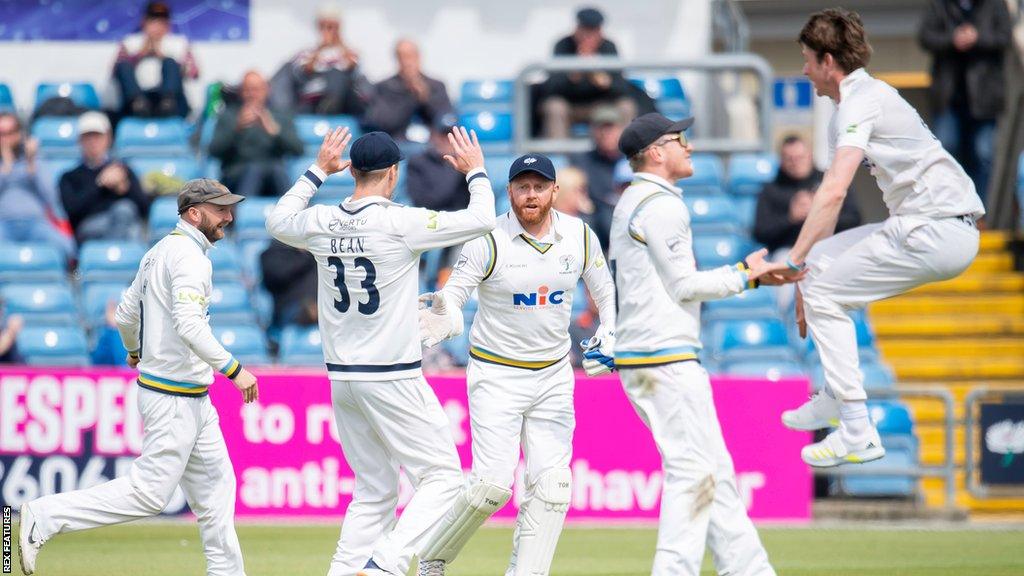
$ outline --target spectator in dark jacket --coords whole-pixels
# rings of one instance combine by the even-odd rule
[[[444,160],[444,155],[453,153],[447,136],[455,120],[453,116],[447,115],[438,120],[432,129],[429,148],[420,154],[411,157],[408,161],[406,181],[407,191],[414,206],[440,211],[465,209],[469,202],[469,192],[465,177]],[[504,191],[495,191],[496,195],[501,195]]]
[[[568,138],[573,123],[589,121],[594,104],[611,103],[620,108],[627,121],[636,116],[638,104],[631,98],[632,90],[620,72],[584,72],[553,73],[544,88],[546,97],[541,105],[544,119],[543,135],[549,138]],[[617,48],[614,43],[603,36],[602,29],[604,17],[597,9],[586,8],[577,12],[577,27],[573,34],[562,38],[554,47],[554,57],[618,56]]]
[[[94,239],[141,240],[144,230],[143,221],[148,211],[150,200],[143,190],[135,174],[123,163],[110,157],[112,139],[110,122],[103,113],[92,111],[80,116],[78,122],[79,141],[83,162],[61,176],[59,184],[62,203],[79,243]]]
[[[974,182],[979,195],[985,199],[994,153],[996,120],[1004,107],[1005,97],[1004,56],[1011,39],[1011,23],[1005,0],[930,0],[919,30],[919,42],[933,57],[930,96],[933,115],[933,130],[943,145],[962,163]]]
[[[780,153],[780,168],[775,181],[765,185],[758,197],[753,235],[755,240],[765,245],[771,253],[789,249],[793,246],[808,215],[814,193],[822,181],[823,173],[814,167],[810,147],[799,136],[789,136],[783,142]],[[860,225],[861,218],[852,196],[848,195],[843,204],[835,231],[839,232]],[[786,256],[780,254],[772,257],[773,261]]]
[[[240,89],[241,105],[227,109],[219,117],[209,149],[211,155],[221,160],[222,182],[235,193],[246,196],[276,196],[281,194],[290,186],[283,159],[287,156],[299,156],[303,151],[303,146],[290,116],[271,110],[267,107],[268,87],[267,81],[258,72],[250,71],[245,74]]]
[[[260,257],[263,285],[273,298],[274,306],[272,326],[281,327],[290,324],[310,324],[308,305],[310,301],[314,302],[313,311],[316,309],[315,302],[317,295],[317,266],[314,257],[306,251],[294,248],[274,239]]]
[[[621,192],[617,190],[614,181],[615,168],[619,161],[625,158],[618,148],[618,140],[627,123],[620,110],[612,106],[602,106],[594,109],[590,122],[590,131],[593,147],[590,151],[572,156],[569,163],[585,172],[588,194],[594,206],[594,231],[604,247],[608,245],[612,214]]]
[[[404,139],[409,126],[415,118],[419,118],[424,124],[431,126],[443,115],[451,113],[453,109],[444,84],[423,74],[419,49],[415,43],[404,38],[395,45],[395,54],[398,65],[398,73],[376,85],[373,97],[365,117],[365,123],[369,129],[385,131],[397,139]]]

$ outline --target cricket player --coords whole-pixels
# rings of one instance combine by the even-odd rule
[[[154,245],[143,257],[138,273],[117,307],[115,320],[128,355],[128,366],[139,369],[137,402],[145,433],[141,455],[133,461],[126,476],[86,489],[44,497],[22,504],[19,541],[22,571],[32,575],[39,550],[53,535],[125,522],[158,514],[168,505],[176,487],[180,485],[191,509],[197,517],[207,562],[207,575],[244,576],[243,558],[233,522],[237,484],[219,424],[218,415],[207,394],[216,370],[232,380],[247,404],[258,398],[257,380],[216,340],[208,324],[208,305],[212,291],[212,264],[207,254],[224,235],[224,227],[232,221],[233,206],[244,199],[213,179],[199,179],[186,182],[178,194],[179,221],[174,231]]]
[[[847,312],[872,302],[900,294],[924,284],[956,277],[967,268],[977,254],[980,236],[974,221],[986,213],[970,178],[928,129],[914,109],[890,86],[865,72],[871,52],[859,15],[842,9],[829,9],[812,15],[799,36],[806,74],[819,94],[833,99],[838,104],[829,129],[831,163],[787,262],[776,264],[773,272],[784,275],[808,271],[797,292],[797,318],[804,336],[809,328],[824,369],[826,386],[803,406],[783,413],[783,424],[798,431],[825,428],[838,417],[840,426],[820,442],[804,447],[801,457],[810,466],[824,467],[875,460],[886,454],[877,431],[869,419],[862,374],[859,368],[855,327]],[[859,164],[867,164],[882,191],[891,216],[882,223],[860,226],[832,237],[839,211]]]
[[[608,373],[614,344],[615,305],[614,286],[597,237],[583,221],[551,209],[558,191],[554,166],[547,156],[528,154],[515,160],[510,167],[508,190],[512,210],[498,218],[496,230],[465,245],[457,265],[442,291],[420,297],[433,303],[430,309],[420,310],[426,346],[462,332],[464,305],[476,289],[480,304],[471,329],[470,359],[467,370],[473,461],[470,479],[420,553],[420,576],[440,576],[481,524],[509,501],[521,447],[526,460],[526,494],[518,515],[508,576],[547,576],[571,497],[570,461],[575,420],[573,403],[574,373],[568,357],[571,344],[568,332],[574,293],[581,277],[598,306],[601,325],[588,347],[588,373]]]
[[[422,373],[417,308],[419,259],[422,251],[467,242],[495,228],[494,197],[476,136],[458,127],[449,136],[454,152],[444,158],[467,177],[471,199],[465,211],[441,212],[403,206],[391,201],[398,179],[398,163],[402,158],[396,143],[384,132],[370,132],[352,143],[350,168],[356,184],[354,194],[336,206],[306,206],[326,177],[350,166],[340,156],[351,137],[343,127],[326,136],[316,161],[281,199],[266,221],[270,234],[282,242],[311,252],[317,260],[319,324],[339,435],[346,459],[354,472],[356,484],[328,576],[404,574],[427,533],[452,505],[462,485],[462,472],[447,417]],[[398,501],[400,466],[416,491],[396,523],[395,511]]]
[[[625,190],[613,213],[609,256],[618,296],[617,330],[614,357],[626,394],[653,436],[662,457],[664,472],[660,523],[652,574],[656,576],[699,575],[707,541],[719,574],[734,576],[762,576],[775,574],[737,490],[732,460],[725,446],[712,397],[708,375],[697,359],[700,346],[700,302],[724,298],[758,286],[759,280],[778,284],[778,278],[766,276],[765,249],[752,253],[742,263],[696,272],[689,213],[674,182],[692,175],[691,151],[684,132],[693,123],[692,117],[676,122],[652,112],[634,120],[620,135],[619,146],[635,173],[633,183]]]

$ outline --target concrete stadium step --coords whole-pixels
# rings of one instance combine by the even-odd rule
[[[1010,252],[1002,252],[979,253],[972,264],[966,272],[1009,272],[1013,270],[1013,257]]]
[[[964,357],[971,358],[979,356],[996,357],[1011,355],[1024,357],[1024,338],[998,337],[932,338],[887,338],[879,340],[878,347],[887,361],[894,362],[898,359],[907,358]]]
[[[1017,293],[1024,292],[1024,273],[1012,272],[969,272],[951,280],[923,285],[909,293],[913,295],[928,295],[973,293],[988,292],[986,293],[1000,292]]]
[[[892,364],[899,382],[917,381],[922,382],[981,380],[1024,380],[1024,357],[976,357],[967,362],[960,358],[933,358],[903,359]]]
[[[883,316],[941,314],[957,315],[987,313],[1024,316],[1024,294],[973,294],[969,295],[945,296],[923,296],[907,295],[876,302],[869,307],[874,316]]]
[[[870,311],[871,325],[879,339],[894,337],[951,336],[1024,336],[1024,318],[1019,315],[993,314],[972,314],[968,316],[959,315],[939,314],[908,316],[878,314],[873,305]]]

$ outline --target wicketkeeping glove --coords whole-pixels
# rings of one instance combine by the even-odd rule
[[[599,327],[596,334],[588,340],[581,341],[580,345],[583,351],[584,358],[582,365],[588,376],[595,376],[609,373],[615,369],[614,354],[614,332]]]
[[[421,344],[428,348],[435,346],[440,342],[462,334],[464,329],[464,321],[461,309],[455,306],[447,306],[446,300],[442,292],[421,294],[418,299],[419,303],[419,325]]]

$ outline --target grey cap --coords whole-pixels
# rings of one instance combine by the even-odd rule
[[[178,213],[180,214],[190,207],[198,204],[207,203],[223,206],[230,206],[245,200],[245,196],[231,193],[226,186],[214,179],[200,178],[190,180],[183,185],[178,194]]]

